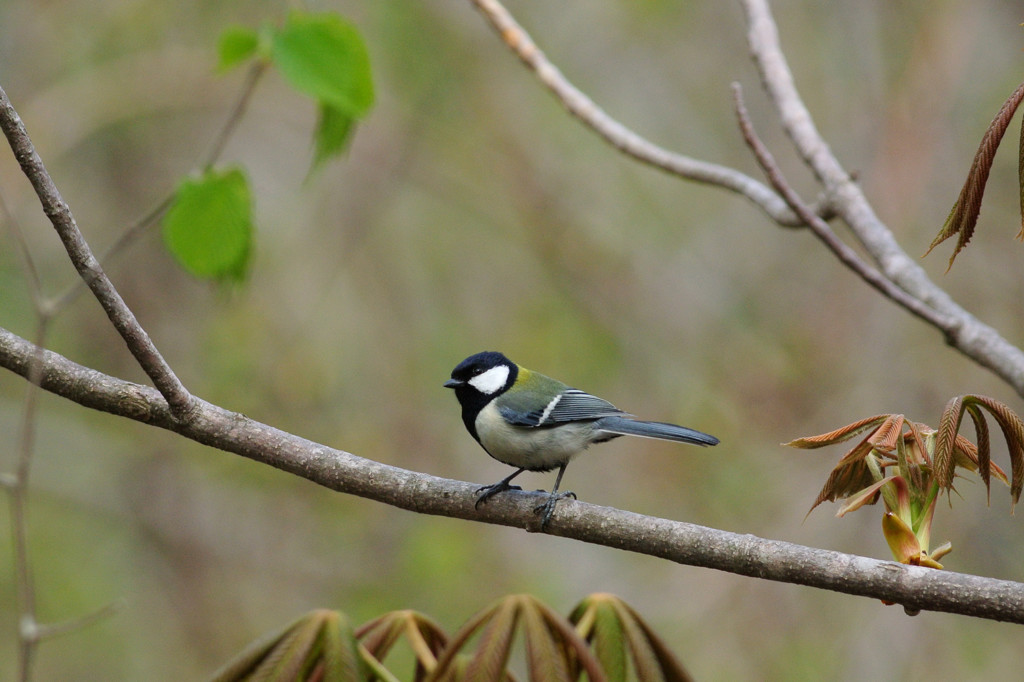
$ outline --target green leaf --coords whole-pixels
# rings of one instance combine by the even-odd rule
[[[259,37],[256,31],[242,26],[229,26],[221,33],[218,43],[218,70],[223,72],[228,70],[252,57],[257,51],[259,43]]]
[[[274,35],[271,50],[272,60],[289,83],[298,90],[331,107],[335,108],[353,118],[363,117],[373,104],[374,95],[367,50],[355,27],[334,14],[311,14],[296,10],[290,13],[285,26]]]
[[[285,629],[249,647],[241,655],[218,671],[213,679],[217,682],[252,682],[256,680],[299,680],[316,679],[325,682],[353,681],[376,679],[394,679],[377,675],[375,678],[360,656],[359,645],[346,617],[340,612],[318,609],[303,616]],[[390,675],[386,669],[380,668],[381,675]]]
[[[589,640],[593,651],[600,662],[603,670],[610,680],[627,680],[628,667],[625,644],[625,636],[621,622],[612,603],[606,600],[596,600],[594,607],[594,624],[592,636]]]
[[[886,512],[882,520],[883,533],[893,556],[899,562],[905,564],[917,563],[920,559],[922,551],[919,541],[905,521],[893,512]]]
[[[315,150],[313,164],[313,168],[317,167],[323,162],[331,157],[339,154],[345,149],[355,122],[354,118],[342,110],[322,101],[319,108],[319,121],[314,137]]]
[[[223,170],[209,169],[197,178],[187,178],[178,187],[175,198],[163,221],[163,235],[166,246],[185,270],[199,278],[224,278],[238,281],[244,276],[250,255],[253,226],[252,215],[252,201],[247,179],[239,168]]]

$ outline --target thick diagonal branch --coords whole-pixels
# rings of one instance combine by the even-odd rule
[[[1024,584],[899,564],[739,534],[573,501],[564,501],[548,528],[551,534],[667,559],[681,564],[712,568],[741,575],[802,585],[899,603],[911,610],[933,610],[1024,624]],[[360,496],[411,511],[536,530],[538,521],[532,511],[537,502],[536,494],[522,492],[503,495],[477,510],[475,506],[477,485],[419,473],[379,463],[296,436],[196,398],[195,418],[185,423],[173,417],[159,393],[148,387],[130,383],[76,364],[54,352],[44,351],[42,357],[41,387],[79,404],[173,431],[192,440],[255,460],[340,492]],[[0,328],[0,366],[26,377],[36,348],[30,342]]]
[[[193,398],[174,373],[105,273],[79,229],[72,213],[38,155],[23,123],[4,90],[0,87],[0,126],[19,164],[32,185],[46,215],[55,229],[74,266],[96,298],[140,365],[166,400],[174,415],[180,419],[186,419],[193,408]]]
[[[778,31],[767,0],[741,0],[748,21],[748,43],[765,88],[776,109],[784,129],[801,157],[823,186],[830,205],[869,254],[883,276],[949,322],[941,330],[951,345],[1010,384],[1019,395],[1024,396],[1024,351],[1010,343],[993,328],[983,323],[960,306],[900,247],[890,229],[879,219],[860,187],[842,166],[818,130],[796,87],[792,74],[780,45]]]
[[[862,259],[857,252],[840,239],[826,222],[814,213],[802,200],[786,179],[773,156],[756,133],[744,103],[741,85],[734,84],[734,100],[741,133],[769,180],[771,185],[810,229],[840,261],[878,291],[910,312],[948,334],[952,334],[956,328],[955,322],[934,310],[899,287]]]

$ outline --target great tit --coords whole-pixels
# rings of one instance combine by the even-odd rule
[[[641,421],[615,407],[611,403],[546,376],[517,365],[500,352],[486,351],[468,357],[455,367],[444,387],[453,389],[462,409],[462,419],[468,431],[492,458],[518,469],[497,483],[478,489],[477,507],[491,497],[506,490],[522,489],[509,483],[525,470],[545,472],[558,468],[556,480],[546,502],[533,510],[542,515],[541,526],[545,528],[559,499],[576,495],[571,492],[557,492],[568,462],[593,443],[605,442],[623,435],[637,436],[709,446],[719,443],[716,437],[688,428],[668,423]]]

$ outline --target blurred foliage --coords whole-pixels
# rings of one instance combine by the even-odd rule
[[[221,160],[246,167],[260,225],[245,286],[227,291],[192,279],[169,258],[157,229],[145,234],[107,271],[171,364],[196,394],[290,431],[390,464],[483,484],[502,472],[463,432],[456,403],[440,386],[458,359],[491,347],[647,418],[685,423],[723,438],[713,452],[690,452],[647,441],[613,442],[584,455],[565,481],[583,500],[821,547],[872,555],[887,551],[874,519],[801,518],[829,466],[810,456],[796,467],[780,442],[867,414],[933,412],[950,395],[980,392],[1020,409],[1010,390],[840,268],[807,233],[775,228],[746,202],[718,190],[684,184],[624,159],[570,119],[497,40],[467,3],[337,0],[315,6],[347,17],[363,36],[374,71],[375,107],[356,129],[343,159],[309,176],[319,107],[294,95],[281,73],[269,69]],[[665,639],[698,679],[1012,679],[1024,665],[1017,628],[933,613],[913,620],[868,600],[745,579],[507,529],[421,516],[330,492],[234,456],[46,397],[32,481],[30,528],[42,619],[60,621],[122,597],[128,605],[112,618],[40,647],[37,679],[197,679],[295,613],[339,603],[356,623],[392,609],[413,608],[451,623],[505,593],[530,592],[561,610],[591,591],[620,593]],[[280,19],[285,3],[11,0],[0,4],[2,81],[91,244],[101,252],[195,168],[243,87],[244,69],[216,74],[220,31]],[[946,216],[992,113],[1019,82],[1019,8],[996,0],[817,2],[774,3],[784,46],[817,124],[909,253],[922,253]],[[757,93],[739,11],[732,3],[514,3],[510,8],[564,72],[615,117],[666,147],[755,172],[731,114],[729,82],[743,80],[752,114],[787,174],[811,198],[816,192]],[[922,264],[980,318],[1015,338],[1021,316],[1020,251],[984,224],[1018,224],[1014,155],[996,155],[978,233],[949,275],[937,258]],[[1020,522],[984,505],[984,487],[964,485],[958,515],[935,514],[958,548],[947,568],[1021,580]],[[84,297],[56,321],[52,348],[80,362],[135,381],[145,380],[97,307]],[[26,233],[49,293],[61,292],[75,276],[12,158],[0,155],[0,190]],[[34,326],[23,278],[5,230],[0,232],[3,326],[28,336]],[[15,434],[25,384],[0,374],[0,430]],[[7,517],[0,533],[0,612],[13,613]],[[15,622],[0,617],[0,679],[11,678]],[[550,488],[551,476],[531,475],[524,484]]]
[[[467,621],[450,639],[432,619],[412,610],[388,612],[353,630],[342,613],[320,609],[306,614],[280,632],[259,639],[221,669],[212,678],[217,682],[268,680],[410,680],[438,682],[442,680],[517,680],[512,668],[523,668],[526,679],[536,682],[570,682],[583,676],[592,682],[604,681],[687,682],[691,679],[662,640],[626,603],[611,594],[595,594],[584,599],[566,620],[531,595],[511,595],[500,598]],[[412,656],[411,675],[399,674],[392,651],[400,641]],[[514,662],[517,639],[522,637],[522,664]]]

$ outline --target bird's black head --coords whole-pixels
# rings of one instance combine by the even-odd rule
[[[445,382],[444,386],[455,390],[461,402],[464,394],[477,393],[490,399],[504,392],[514,384],[518,374],[518,367],[501,353],[493,351],[484,351],[468,357],[456,366],[451,373],[451,379]]]
[[[518,375],[518,367],[500,352],[486,351],[467,357],[453,369],[450,379],[444,383],[445,387],[452,388],[463,409],[463,419],[468,429],[475,435],[474,423],[478,412],[492,400],[506,391],[514,384]]]

